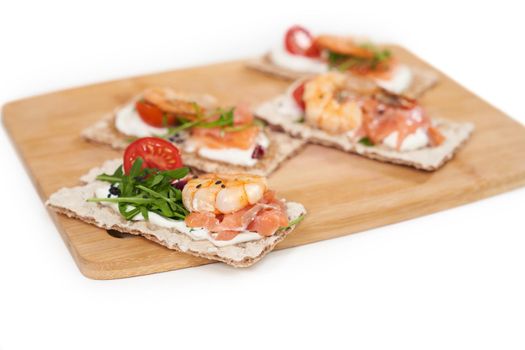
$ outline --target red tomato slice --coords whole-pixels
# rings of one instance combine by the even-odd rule
[[[315,43],[312,34],[308,30],[301,26],[295,25],[288,29],[285,35],[285,46],[288,52],[295,55],[300,55],[314,58],[320,56],[320,51]],[[307,39],[307,43],[301,43],[298,36],[303,36]]]
[[[174,115],[163,111],[158,107],[152,104],[145,101],[136,101],[136,109],[139,115],[143,121],[149,125],[156,127],[163,127],[175,124],[176,119]]]
[[[299,86],[298,85],[292,93],[292,95],[297,105],[304,111],[305,109],[305,103],[303,99],[303,97],[305,86],[305,82],[302,82]]]
[[[168,141],[160,138],[152,137],[148,137],[138,139],[130,144],[125,150],[123,160],[125,174],[128,174],[134,162],[139,157],[143,159],[143,163],[142,168],[154,168],[160,170],[171,170],[179,168],[183,166],[180,154],[178,148]]]

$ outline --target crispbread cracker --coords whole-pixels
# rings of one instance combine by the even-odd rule
[[[170,249],[213,260],[217,260],[236,267],[246,267],[252,265],[269,252],[291,232],[295,227],[280,231],[269,237],[264,237],[259,240],[222,247],[217,247],[207,240],[195,241],[185,234],[180,232],[173,228],[165,228],[146,221],[128,221],[112,208],[99,203],[87,202],[88,198],[94,197],[96,189],[107,184],[92,179],[102,172],[111,172],[120,164],[116,160],[106,162],[102,167],[93,169],[81,179],[90,181],[85,185],[71,188],[63,188],[51,195],[46,204],[50,208],[59,213],[94,225],[104,229],[118,231],[143,236]],[[289,219],[293,220],[307,212],[301,204],[292,202],[286,203]]]
[[[280,106],[285,103],[286,96],[282,95],[260,105],[255,111],[256,116],[264,120],[275,127],[293,136],[310,142],[340,149],[344,151],[359,154],[369,158],[391,163],[404,165],[427,171],[433,171],[438,169],[447,161],[452,158],[455,153],[467,141],[475,126],[471,123],[461,123],[438,119],[434,119],[435,125],[446,139],[440,146],[410,151],[401,152],[382,146],[367,146],[353,142],[347,135],[332,135],[303,123],[297,123],[297,116],[287,115]]]
[[[103,174],[113,174],[122,163],[122,158],[116,158],[118,159],[109,160],[105,161],[100,167],[96,167],[91,169],[85,174],[80,177],[80,181],[85,184],[90,183],[96,181],[96,176]]]
[[[206,173],[250,173],[263,176],[267,176],[277,169],[285,160],[293,156],[301,150],[306,142],[303,140],[289,137],[288,135],[267,130],[266,133],[270,141],[270,145],[266,151],[264,157],[257,162],[254,166],[250,167],[230,164],[208,159],[201,157],[194,153],[185,152],[181,146],[180,148],[181,154],[185,165]],[[108,145],[116,149],[124,149],[130,142],[130,138],[119,132],[114,126],[113,120],[114,115],[109,115],[104,118],[82,132],[82,137],[89,141]]]
[[[269,59],[268,54],[262,57],[248,61],[246,65],[249,68],[253,69],[281,78],[288,80],[296,80],[316,75],[308,72],[299,72],[277,66]],[[418,98],[426,91],[433,87],[438,81],[438,74],[431,70],[413,66],[409,66],[413,74],[413,79],[411,84],[402,94],[408,97],[414,98]]]

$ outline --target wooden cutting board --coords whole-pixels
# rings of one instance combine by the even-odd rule
[[[278,248],[287,248],[345,235],[443,210],[516,188],[525,184],[525,128],[447,77],[440,73],[440,84],[421,100],[431,113],[452,120],[474,122],[476,129],[470,141],[445,167],[433,174],[404,167],[381,163],[320,146],[308,145],[299,155],[285,163],[270,179],[271,186],[286,198],[303,203],[309,211],[307,218]],[[245,68],[242,60],[173,71],[77,88],[11,102],[3,107],[4,123],[43,201],[60,187],[77,185],[79,176],[105,160],[119,157],[120,153],[103,146],[89,144],[80,138],[80,132],[117,106],[145,88],[154,85],[165,85],[191,92],[215,94],[226,105],[243,101],[255,104],[283,92],[288,83]],[[209,261],[172,251],[142,238],[115,238],[105,231],[76,220],[51,213],[61,235],[83,274],[93,279],[112,279],[178,269],[205,264]],[[432,68],[401,47],[392,47],[402,60],[423,67]]]

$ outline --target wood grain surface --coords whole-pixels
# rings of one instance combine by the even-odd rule
[[[422,102],[432,114],[452,120],[474,122],[476,129],[471,139],[452,161],[435,173],[428,173],[401,166],[381,163],[320,146],[309,145],[296,157],[287,162],[270,177],[270,184],[283,197],[303,203],[309,211],[307,218],[278,248],[287,248],[345,235],[443,210],[525,185],[525,128],[441,73],[439,85],[425,95]],[[109,82],[42,95],[8,103],[3,109],[4,124],[43,201],[60,187],[77,185],[80,174],[108,159],[119,157],[120,153],[107,147],[87,143],[79,137],[81,130],[98,120],[106,113],[147,87],[155,85],[165,85],[190,92],[214,94],[226,105],[244,102],[254,104],[279,94],[287,87],[286,82],[245,68],[242,60],[180,70]],[[93,279],[112,279],[147,274],[206,264],[210,261],[171,251],[143,238],[114,238],[105,231],[81,222],[51,213],[61,235],[83,274]],[[400,59],[414,65],[432,68],[401,47],[392,47]]]

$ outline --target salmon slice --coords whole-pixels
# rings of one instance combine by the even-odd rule
[[[231,230],[241,231],[245,230],[258,214],[261,210],[265,208],[265,205],[261,204],[256,204],[245,207],[245,208],[233,213],[225,215],[219,223],[214,227],[214,231]]]
[[[234,126],[250,124],[253,122],[254,118],[253,114],[252,114],[248,105],[243,103],[239,103],[234,110]]]
[[[277,199],[275,195],[275,191],[269,190],[264,193],[263,197],[260,202],[270,206],[274,209],[286,212],[286,207],[283,201]]]
[[[219,224],[219,219],[212,213],[204,213],[192,212],[186,217],[185,222],[188,227],[195,228],[204,228],[211,232],[212,232],[212,237],[217,240],[230,240],[237,236],[240,232],[240,231],[224,229],[218,231],[217,227]]]
[[[428,129],[428,135],[430,140],[430,144],[434,147],[441,145],[444,142],[445,138],[443,134],[436,128],[432,126],[431,125]]]
[[[239,104],[234,110],[233,119],[233,131],[228,131],[222,128],[194,128],[192,131],[192,135],[195,140],[202,145],[209,148],[219,149],[222,148],[230,148],[249,149],[254,143],[256,138],[260,131],[259,127],[253,124],[254,117],[247,105],[243,104]],[[210,121],[215,120],[212,117]]]
[[[288,226],[288,219],[286,213],[280,210],[272,209],[264,210],[259,213],[248,227],[248,231],[254,231],[258,233],[263,236],[271,236],[281,227]]]
[[[217,149],[226,148],[231,148],[248,149],[253,146],[260,131],[259,127],[255,125],[252,125],[237,131],[225,131],[220,128],[194,128],[192,131],[192,137],[196,142],[205,147]]]
[[[193,212],[185,217],[185,222],[188,227],[194,228],[198,227],[199,228],[205,228],[209,230],[213,229],[218,225],[219,221],[217,217],[212,213],[207,213]]]
[[[354,67],[349,69],[352,73],[366,77],[375,79],[386,80],[390,80],[396,67],[397,67],[397,63],[391,59],[379,63],[373,68],[370,66],[363,65]]]
[[[363,103],[363,121],[361,134],[368,136],[374,144],[379,144],[393,132],[398,132],[397,145],[397,149],[399,150],[404,139],[409,135],[413,133],[419,128],[427,129],[430,124],[430,119],[422,107],[410,100],[405,101],[403,97],[395,96],[391,101],[387,102],[380,101],[376,98],[368,98]]]
[[[229,230],[225,230],[212,235],[215,240],[220,240],[225,241],[230,240],[236,237],[240,232],[236,231]]]
[[[202,213],[198,212],[192,212],[186,217],[185,222],[188,227],[197,228],[204,228],[211,232],[215,240],[230,240],[243,231],[247,230],[258,233],[262,236],[271,236],[281,227],[288,226],[288,219],[285,204],[276,198],[274,191],[266,191],[260,202],[254,205],[250,205],[234,213],[217,215],[209,212]]]
[[[373,58],[374,52],[360,45],[353,39],[349,37],[345,37],[333,35],[319,35],[314,39],[315,44],[322,49],[326,49],[333,52],[340,54],[353,56],[362,58],[369,59]]]

